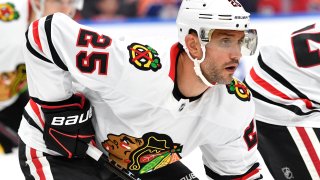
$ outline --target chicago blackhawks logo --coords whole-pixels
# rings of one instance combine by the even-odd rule
[[[0,101],[2,101],[7,100],[16,95],[24,92],[27,88],[26,69],[25,65],[23,64],[19,64],[14,72],[6,72],[0,73]]]
[[[11,3],[6,3],[4,4],[0,4],[0,20],[4,21],[5,22],[13,21],[14,20],[18,19],[20,17],[19,13],[15,10],[15,5]]]
[[[181,159],[180,155],[178,154],[182,152],[182,147],[180,144],[174,143],[170,137],[164,134],[160,134],[152,132],[145,134],[140,138],[133,137],[125,134],[116,135],[112,134],[108,134],[108,139],[101,143],[105,150],[109,151],[109,158],[113,160],[118,164],[124,168],[134,173],[141,174],[147,173],[165,166],[175,162]]]
[[[129,51],[130,57],[129,62],[137,68],[141,70],[145,70],[146,71],[151,69],[151,70],[155,72],[159,69],[161,68],[160,58],[158,56],[158,52],[154,49],[151,47],[147,45],[143,45],[138,43],[132,43],[131,45],[127,47]]]
[[[235,94],[236,97],[242,101],[250,101],[250,92],[248,88],[240,81],[236,79],[233,79],[231,83],[227,85],[228,92],[231,94]]]

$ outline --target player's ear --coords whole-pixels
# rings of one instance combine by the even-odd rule
[[[201,45],[198,37],[196,33],[191,32],[190,34],[186,35],[185,40],[186,47],[188,48],[190,55],[194,58],[201,59],[202,55]]]

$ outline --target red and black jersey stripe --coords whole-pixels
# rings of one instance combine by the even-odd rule
[[[37,129],[41,132],[43,133],[43,131],[35,122],[28,113],[29,112],[25,111],[23,113],[23,117],[26,119],[29,124]]]
[[[45,22],[45,32],[47,37],[48,43],[53,60],[56,65],[62,69],[66,71],[68,71],[68,70],[67,66],[63,63],[56,50],[53,44],[51,34],[52,36],[51,31],[52,21],[54,14],[47,16]]]
[[[226,180],[242,180],[249,179],[249,178],[254,176],[255,174],[259,173],[259,163],[255,163],[247,172],[242,175],[226,176],[222,176],[213,171],[208,167],[205,165],[204,164],[205,169],[206,175],[213,179]],[[263,179],[263,177],[260,173],[260,177],[255,180]]]
[[[30,53],[39,59],[49,63],[53,63],[45,57],[43,56],[34,49],[30,43],[28,36],[29,29],[28,31],[27,29],[26,34],[26,46]]]
[[[259,65],[261,68],[263,70],[271,76],[285,87],[289,89],[295,93],[299,98],[309,100],[309,99],[306,95],[301,92],[294,86],[285,79],[285,78],[265,64],[262,59],[261,54],[258,57],[258,61]],[[316,104],[320,104],[320,103],[310,100],[312,102]]]
[[[68,71],[68,69],[66,65],[63,62],[57,52],[53,44],[52,39],[51,29],[52,27],[52,20],[54,15],[50,15],[46,17],[44,24],[44,28],[48,45],[49,47],[53,62],[60,68],[65,71]],[[48,58],[42,55],[36,50],[33,48],[28,37],[29,29],[26,33],[26,46],[30,53],[39,59],[49,63],[52,63]],[[40,51],[41,50],[42,52],[42,45],[39,36],[39,31],[38,33],[39,25],[39,19],[32,24],[32,30],[34,41],[37,45]]]
[[[294,93],[296,94],[298,98],[293,99],[287,96],[283,93],[265,81],[255,73],[254,69],[251,69],[250,75],[253,80],[257,82],[261,82],[258,84],[271,93],[277,96],[287,100],[295,100],[299,99],[305,103],[307,108],[311,110],[307,111],[302,111],[302,110],[299,106],[293,105],[288,105],[277,102],[275,102],[269,99],[253,89],[248,83],[244,80],[245,85],[249,88],[252,93],[253,96],[258,99],[267,103],[284,108],[300,116],[304,116],[320,112],[319,110],[315,110],[314,106],[313,108],[311,103],[318,104],[320,103],[311,100],[304,94],[296,88],[281,75],[277,72],[272,69],[264,63],[260,54],[258,57],[258,62],[260,67],[264,72],[268,74],[277,81],[285,87],[289,89]]]

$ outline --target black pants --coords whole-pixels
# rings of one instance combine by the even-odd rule
[[[19,95],[18,99],[11,105],[0,111],[0,143],[1,145],[4,149],[5,153],[9,153],[12,152],[12,148],[17,147],[18,143],[18,139],[17,132],[21,121],[24,108],[27,103],[29,99],[28,91],[26,91]]]
[[[320,157],[316,158],[317,154],[320,154],[320,149],[316,149],[314,145],[319,144],[320,136],[320,128],[312,128],[294,127],[280,126],[264,123],[257,120],[257,129],[259,142],[258,145],[258,149],[262,156],[270,172],[275,180],[286,180],[291,179],[304,180],[319,179],[320,173],[319,175],[320,163],[319,158]],[[311,175],[313,172],[313,176]]]
[[[62,180],[121,180],[121,179],[104,167],[100,166],[96,161],[89,157],[85,158],[73,159],[69,159],[65,157],[55,156],[50,155],[38,151],[25,145],[22,141],[20,141],[19,148],[19,160],[21,169],[26,179],[27,180],[33,180],[38,178],[40,179],[44,177],[47,179]],[[147,173],[141,176],[141,180],[198,180],[188,168],[184,164],[179,161],[159,169],[150,173]]]
[[[19,160],[21,169],[26,179],[27,180],[42,179],[67,180],[122,180],[113,174],[107,169],[99,165],[96,161],[89,157],[85,158],[67,159],[69,158],[64,157],[48,155],[48,154],[37,151],[34,149],[27,146],[20,140],[19,149]]]

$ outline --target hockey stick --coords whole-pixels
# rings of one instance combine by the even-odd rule
[[[12,143],[16,146],[18,146],[19,138],[17,133],[9,127],[4,124],[0,121],[0,133],[4,135],[6,137],[11,140]]]
[[[124,180],[141,180],[141,179],[136,177],[134,174],[127,170],[123,168],[114,161],[110,159],[101,151],[97,148],[90,144],[89,145],[87,152],[86,150],[87,155],[88,155],[95,160],[100,164],[105,167],[109,170],[114,173],[118,176]]]

